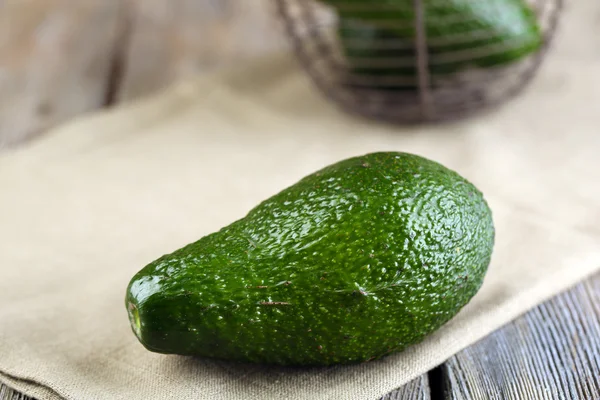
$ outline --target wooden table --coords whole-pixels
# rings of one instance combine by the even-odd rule
[[[46,129],[83,113],[140,97],[157,91],[176,79],[207,71],[286,46],[281,31],[273,17],[270,0],[0,0],[0,145],[14,145],[42,133]],[[600,399],[600,274],[540,306],[448,360],[444,364],[385,397],[386,400],[491,399]],[[0,400],[29,399],[0,384]]]

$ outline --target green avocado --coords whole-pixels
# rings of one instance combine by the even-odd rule
[[[429,72],[434,75],[447,75],[469,67],[486,68],[505,65],[519,60],[537,51],[543,45],[543,36],[533,9],[523,0],[423,0],[425,32],[427,36],[427,49],[429,56]],[[381,76],[416,76],[415,25],[415,13],[412,1],[400,0],[325,0],[326,4],[333,6],[339,14],[338,33],[343,50],[352,72],[359,75],[376,77]],[[401,83],[395,86],[411,87],[410,80],[408,84]]]
[[[491,257],[494,241],[494,230],[491,212],[480,191],[458,174],[433,161],[408,153],[380,152],[340,161],[308,176],[258,205],[243,218],[147,265],[132,278],[127,289],[126,306],[133,331],[141,343],[150,351],[265,364],[310,366],[366,362],[403,349],[420,341],[448,321],[476,294],[482,283]]]

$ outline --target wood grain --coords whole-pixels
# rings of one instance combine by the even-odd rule
[[[151,94],[177,80],[281,49],[287,43],[269,0],[7,0],[0,2],[0,147],[21,141],[77,115],[115,103]]]
[[[385,396],[380,400],[431,400],[428,377],[426,373],[420,377],[412,381],[401,388],[394,391]]]
[[[458,400],[527,399],[545,400],[568,399],[600,399],[600,273],[593,278],[541,305],[507,326],[458,354],[442,366],[446,399]]]
[[[32,136],[47,128],[87,111],[102,107],[105,101],[108,80],[110,73],[114,47],[119,35],[122,8],[120,0],[0,0],[0,147]]]
[[[124,62],[124,73],[118,99],[122,101],[132,99],[149,94],[164,87],[173,81],[201,72],[208,72],[225,65],[233,65],[237,62],[282,48],[287,42],[282,35],[269,0],[171,0],[167,2],[163,0],[129,0],[130,30],[128,48]]]
[[[0,383],[0,400],[35,400],[22,394]]]

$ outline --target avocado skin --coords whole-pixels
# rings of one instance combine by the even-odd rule
[[[454,73],[468,67],[491,68],[515,62],[540,49],[543,43],[543,36],[533,10],[524,0],[423,0],[425,20],[425,30],[429,44],[427,50],[430,56],[429,70],[434,76]],[[326,0],[327,4],[339,9],[338,35],[352,72],[365,76],[400,76],[405,75],[416,77],[416,52],[413,46],[415,38],[415,13],[411,2],[395,0],[342,0]],[[401,60],[401,66],[370,68],[363,63],[389,60]],[[341,7],[358,4],[364,7],[353,10]],[[384,47],[380,45],[394,43],[402,45],[395,48]],[[416,82],[404,88],[416,88]],[[447,56],[459,56],[452,59]]]
[[[310,366],[366,362],[405,348],[420,341],[454,316],[480,288],[492,254],[494,230],[491,212],[481,193],[471,184],[456,173],[435,162],[408,153],[380,152],[344,160],[312,174],[260,204],[239,220],[149,264],[133,277],[127,289],[126,304],[133,330],[142,344],[150,351],[265,364]]]

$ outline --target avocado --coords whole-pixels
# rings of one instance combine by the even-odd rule
[[[543,45],[543,36],[534,12],[524,0],[488,0],[484,1],[462,0],[423,0],[424,22],[429,58],[429,70],[432,75],[447,75],[469,67],[487,68],[504,65],[517,61],[538,50]],[[338,32],[342,48],[352,72],[365,76],[416,76],[415,23],[415,11],[412,1],[398,0],[324,0],[336,9],[339,15]]]
[[[409,153],[377,152],[344,160],[319,170],[256,206],[243,218],[147,265],[130,280],[125,302],[133,332],[149,351],[265,364],[308,366],[366,362],[403,349],[420,341],[448,321],[476,294],[482,283],[492,254],[494,230],[491,212],[480,191],[458,174],[433,161]]]

